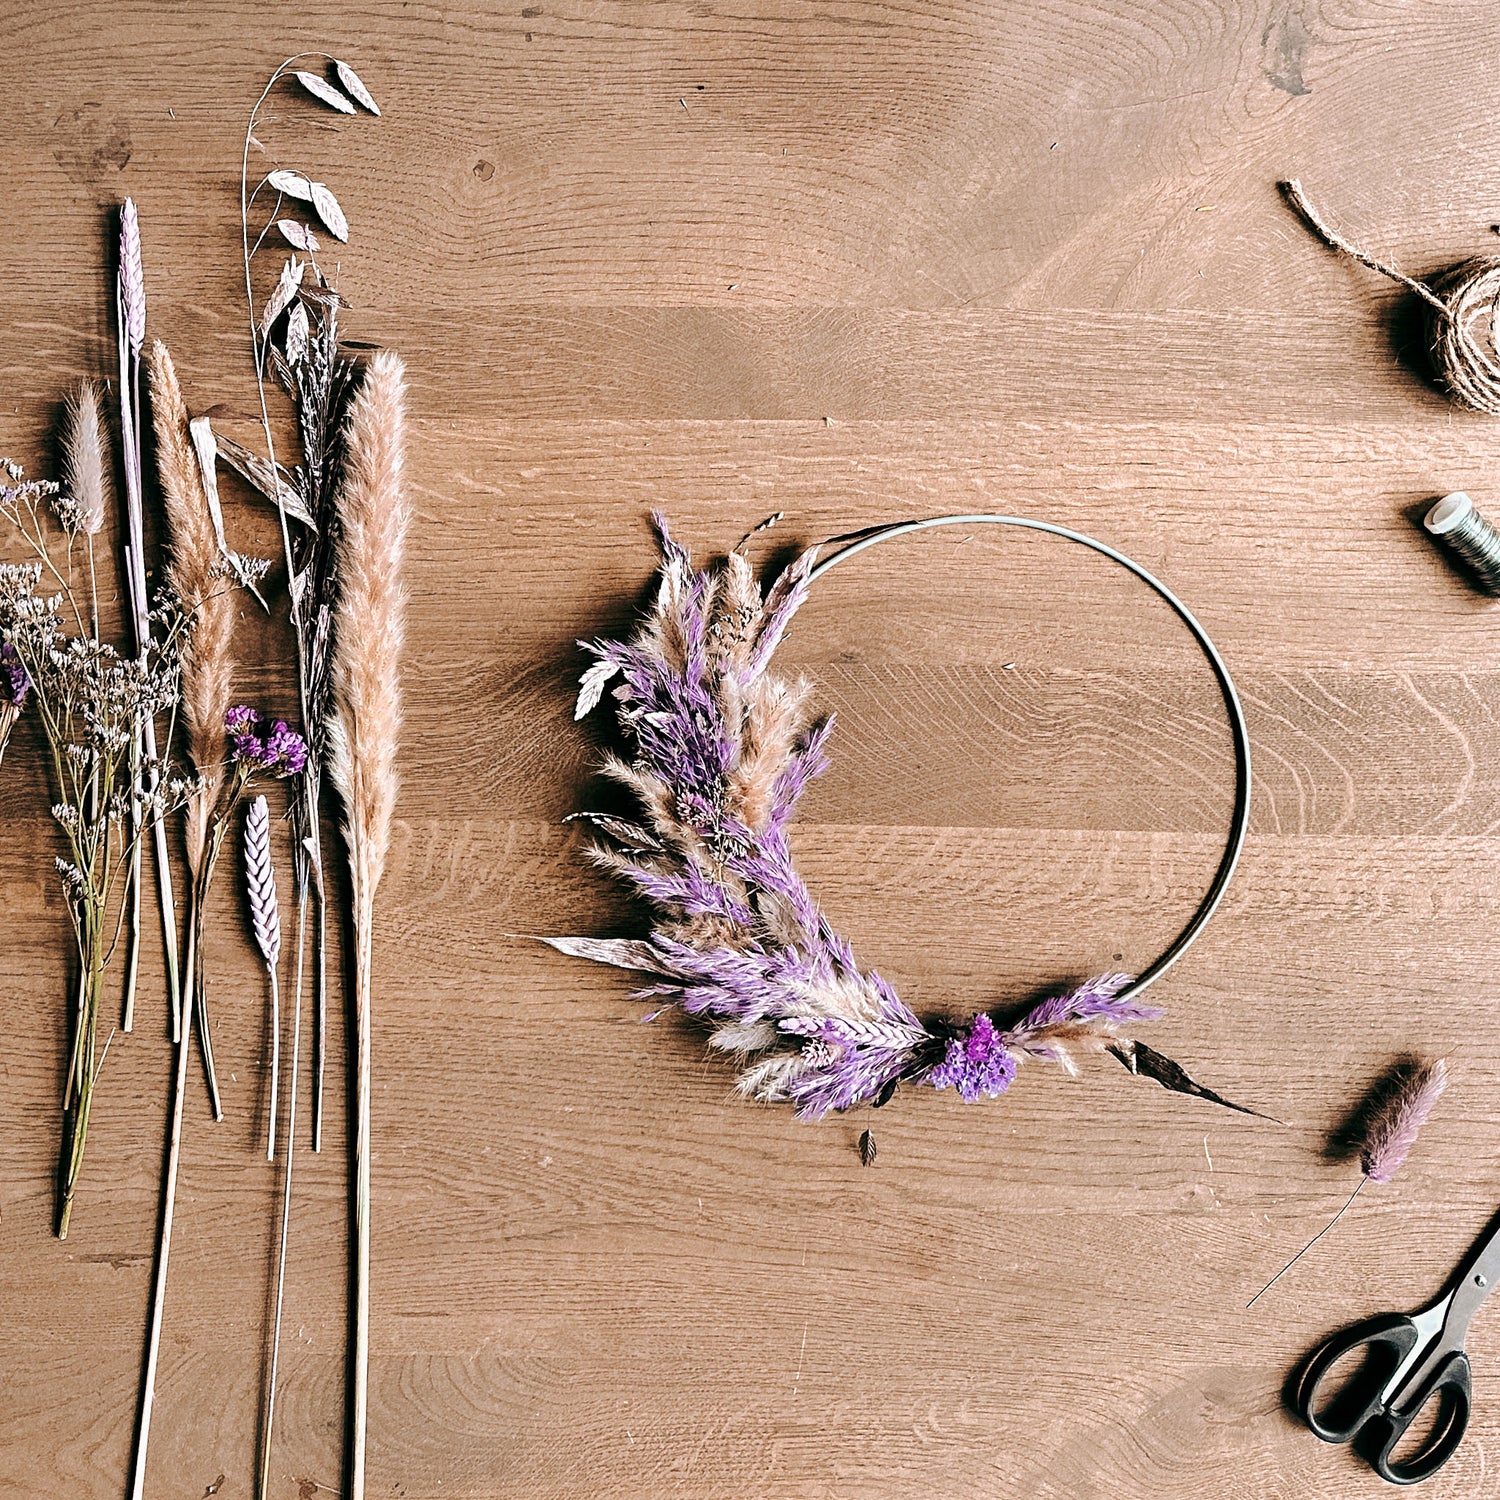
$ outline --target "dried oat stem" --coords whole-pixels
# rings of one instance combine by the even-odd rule
[[[241,203],[243,275],[261,422],[274,493],[279,472],[265,385],[270,330],[262,337],[258,326],[251,269],[252,254],[249,227],[251,194],[248,181],[249,158],[259,112],[277,83],[305,59],[336,61],[330,54],[313,50],[287,57],[271,75],[250,112],[243,144],[240,191]],[[314,1150],[321,1147],[323,1049],[326,969],[324,944],[326,897],[322,874],[316,777],[303,774],[298,791],[308,802],[306,843],[294,851],[300,909],[311,894],[317,906],[316,944],[317,962],[315,1005],[317,1012],[317,1055],[313,1126]],[[306,642],[309,637],[300,595],[295,585],[295,564],[288,518],[283,504],[275,502],[288,584],[290,617],[296,648],[300,729],[310,748],[315,727],[310,708]],[[299,945],[297,979],[300,986],[303,955]]]

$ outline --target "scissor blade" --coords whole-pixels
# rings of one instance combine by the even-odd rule
[[[1423,1373],[1416,1367],[1431,1364],[1433,1355],[1439,1352],[1446,1354],[1446,1349],[1438,1350],[1449,1311],[1451,1298],[1446,1296],[1429,1308],[1412,1316],[1411,1321],[1416,1330],[1416,1338],[1409,1353],[1402,1359],[1380,1392],[1380,1403],[1387,1408],[1398,1407],[1404,1388],[1411,1384],[1413,1375]]]
[[[1463,1269],[1453,1284],[1450,1307],[1445,1327],[1445,1340],[1452,1347],[1461,1347],[1472,1317],[1493,1289],[1500,1274],[1500,1218],[1496,1218],[1476,1243]]]

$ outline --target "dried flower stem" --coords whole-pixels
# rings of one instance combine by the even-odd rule
[[[405,596],[400,577],[411,510],[402,483],[405,440],[405,377],[400,358],[384,350],[375,356],[350,409],[344,478],[340,493],[339,614],[334,637],[333,678],[336,707],[329,733],[329,773],[344,802],[353,909],[355,1066],[353,1171],[355,1180],[354,1241],[353,1379],[348,1468],[351,1500],[363,1500],[368,1392],[371,1035],[371,963],[375,895],[384,872],[397,785],[395,761],[400,722],[399,659],[404,633]]]
[[[127,198],[121,213],[120,265],[117,283],[117,315],[120,407],[126,493],[126,541],[123,548],[129,608],[136,652],[144,663],[151,646],[149,604],[145,572],[142,491],[140,368],[146,313],[138,219],[133,202]],[[178,937],[174,894],[164,820],[158,806],[152,817],[160,915],[163,931],[173,1040],[180,1036],[182,1003],[177,954]],[[133,836],[129,896],[131,910],[124,1029],[131,1028],[139,958],[141,886],[141,841]],[[156,789],[141,784],[141,763],[158,761],[155,721],[147,716],[132,744],[134,800],[131,814],[134,834],[139,824],[143,795]]]
[[[71,499],[53,506],[68,543],[67,557],[54,558],[37,501],[56,492],[56,485],[0,483],[0,512],[39,557],[35,564],[0,567],[0,623],[7,638],[7,676],[13,668],[23,676],[49,751],[57,799],[51,813],[66,837],[68,857],[57,862],[80,961],[79,985],[71,1010],[72,1051],[64,1090],[65,1123],[59,1174],[57,1236],[66,1237],[85,1150],[98,1063],[96,1035],[103,980],[131,904],[128,889],[115,901],[139,844],[140,822],[130,820],[133,806],[154,813],[162,802],[159,767],[153,756],[148,765],[147,789],[142,793],[133,773],[140,764],[132,741],[142,721],[174,706],[178,695],[178,635],[182,622],[176,614],[144,659],[125,659],[82,626],[83,606],[72,581],[72,547],[80,517]],[[44,598],[37,591],[45,572],[60,582],[62,594]],[[78,634],[70,635],[60,612],[65,609],[79,625]],[[20,469],[7,465],[8,476],[20,481]]]
[[[1366,1116],[1360,1143],[1361,1180],[1327,1225],[1310,1239],[1245,1306],[1248,1311],[1334,1227],[1368,1181],[1383,1184],[1391,1181],[1407,1157],[1422,1126],[1447,1085],[1446,1063],[1441,1060],[1404,1066],[1386,1078],[1364,1105]]]
[[[295,1146],[297,1083],[299,1071],[303,966],[301,960],[305,937],[307,903],[298,901],[296,987],[294,993],[293,1018],[281,1213],[278,1242],[271,1349],[267,1378],[262,1397],[261,1448],[256,1500],[268,1500],[276,1398],[278,1381],[280,1333],[284,1300],[286,1262],[288,1245]]]

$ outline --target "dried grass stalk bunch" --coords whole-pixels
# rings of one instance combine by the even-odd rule
[[[315,907],[315,1032],[312,1131],[314,1151],[321,1148],[326,1010],[326,896],[322,864],[320,804],[326,757],[324,729],[329,707],[329,652],[335,591],[332,563],[340,448],[352,366],[338,356],[337,313],[346,305],[317,262],[320,229],[341,243],[349,240],[349,223],[332,189],[308,172],[280,166],[250,184],[251,149],[265,149],[256,133],[260,110],[281,81],[292,80],[300,96],[344,116],[381,114],[373,97],[352,66],[325,53],[311,52],[287,58],[271,75],[252,109],[245,133],[241,178],[242,244],[247,308],[265,448],[263,457],[221,436],[218,452],[277,506],[289,583],[290,617],[296,644],[301,727],[310,752],[292,807],[294,870],[298,894],[297,992],[300,997],[304,957],[303,936],[309,902]],[[302,462],[289,468],[279,463],[267,392],[274,375],[294,404]],[[256,303],[254,259],[267,243],[291,247],[295,253],[282,262],[273,288]],[[332,73],[332,78],[308,70],[314,62]],[[265,217],[258,232],[252,231],[252,218]]]
[[[169,596],[151,615],[146,655],[124,657],[90,624],[92,592],[75,573],[77,540],[92,519],[92,502],[60,494],[55,483],[26,480],[19,466],[0,461],[0,514],[36,561],[0,566],[0,638],[4,669],[3,692],[11,720],[23,705],[33,709],[47,746],[56,800],[51,809],[68,851],[56,861],[80,960],[79,986],[70,1011],[71,1049],[63,1095],[64,1127],[55,1233],[66,1238],[84,1159],[94,1089],[104,1057],[98,1046],[98,1018],[105,978],[132,901],[128,877],[143,830],[179,791],[168,784],[165,763],[142,747],[142,727],[178,703],[180,650],[190,622]]]
[[[405,373],[400,358],[384,350],[374,356],[351,405],[347,429],[344,473],[337,506],[340,525],[337,564],[340,590],[332,657],[334,708],[328,728],[329,775],[344,805],[343,829],[348,848],[353,912],[355,1069],[354,1108],[354,1311],[349,1479],[351,1497],[363,1497],[368,1380],[371,1039],[372,954],[375,898],[385,869],[398,782],[396,759],[401,719],[400,660],[405,628],[404,553],[412,513],[403,482],[405,446]]]
[[[324,880],[320,807],[332,749],[327,728],[333,708],[332,648],[337,594],[336,564],[342,460],[353,366],[338,354],[338,314],[345,304],[318,262],[321,232],[342,243],[349,239],[349,222],[332,190],[309,171],[278,165],[251,184],[251,150],[266,150],[257,129],[262,108],[278,84],[288,80],[301,98],[346,117],[381,114],[372,93],[350,65],[325,53],[305,53],[285,60],[270,76],[249,115],[244,140],[241,181],[242,244],[246,301],[265,448],[259,455],[220,436],[218,453],[276,505],[289,583],[290,620],[296,645],[299,711],[308,754],[290,807],[297,914],[292,1064],[283,1203],[268,1377],[263,1393],[258,1495],[269,1494],[280,1332],[291,1195],[298,1045],[308,910],[314,915],[314,1076],[311,1136],[314,1151],[321,1149],[327,998],[327,893]],[[280,462],[267,397],[274,379],[292,400],[301,461],[288,467]],[[257,300],[254,260],[268,243],[292,248],[269,291]],[[363,1348],[356,1359],[357,1439],[352,1435],[351,1469],[356,1497],[363,1486]],[[355,1298],[366,1310],[357,1320],[359,1331],[367,1325],[367,1289],[360,1279]],[[364,997],[355,1003],[368,1009],[368,966],[366,961]]]
[[[1006,1030],[982,1012],[961,1026],[919,1019],[877,973],[860,969],[847,942],[829,926],[794,866],[786,833],[800,796],[823,768],[832,720],[818,718],[806,680],[789,681],[771,672],[774,653],[807,593],[817,549],[806,551],[762,593],[740,549],[715,568],[697,569],[657,517],[663,559],[656,605],[632,640],[583,642],[596,661],[583,676],[576,717],[594,709],[611,685],[631,759],[608,758],[604,773],[634,793],[643,810],[639,822],[583,813],[603,839],[591,852],[595,861],[627,882],[656,909],[653,931],[646,939],[547,938],[560,951],[654,976],[641,997],[663,997],[712,1022],[711,1044],[741,1060],[740,1091],[763,1101],[790,1101],[807,1120],[864,1102],[883,1103],[901,1081],[956,1090],[965,1102],[998,1095],[1008,1088],[1022,1062],[1033,1057],[1073,1070],[1077,1054],[1104,1050],[1124,1026],[1162,1014],[1122,995],[1129,976],[1109,973],[1035,1007]]]

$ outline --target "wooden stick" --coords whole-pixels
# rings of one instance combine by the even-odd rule
[[[188,1055],[191,1049],[191,1026],[184,1024],[177,1040],[168,1154],[156,1255],[156,1270],[152,1296],[147,1347],[138,1416],[130,1500],[143,1500],[149,1437],[154,1404],[155,1385],[165,1304],[168,1270],[179,1169]]]

